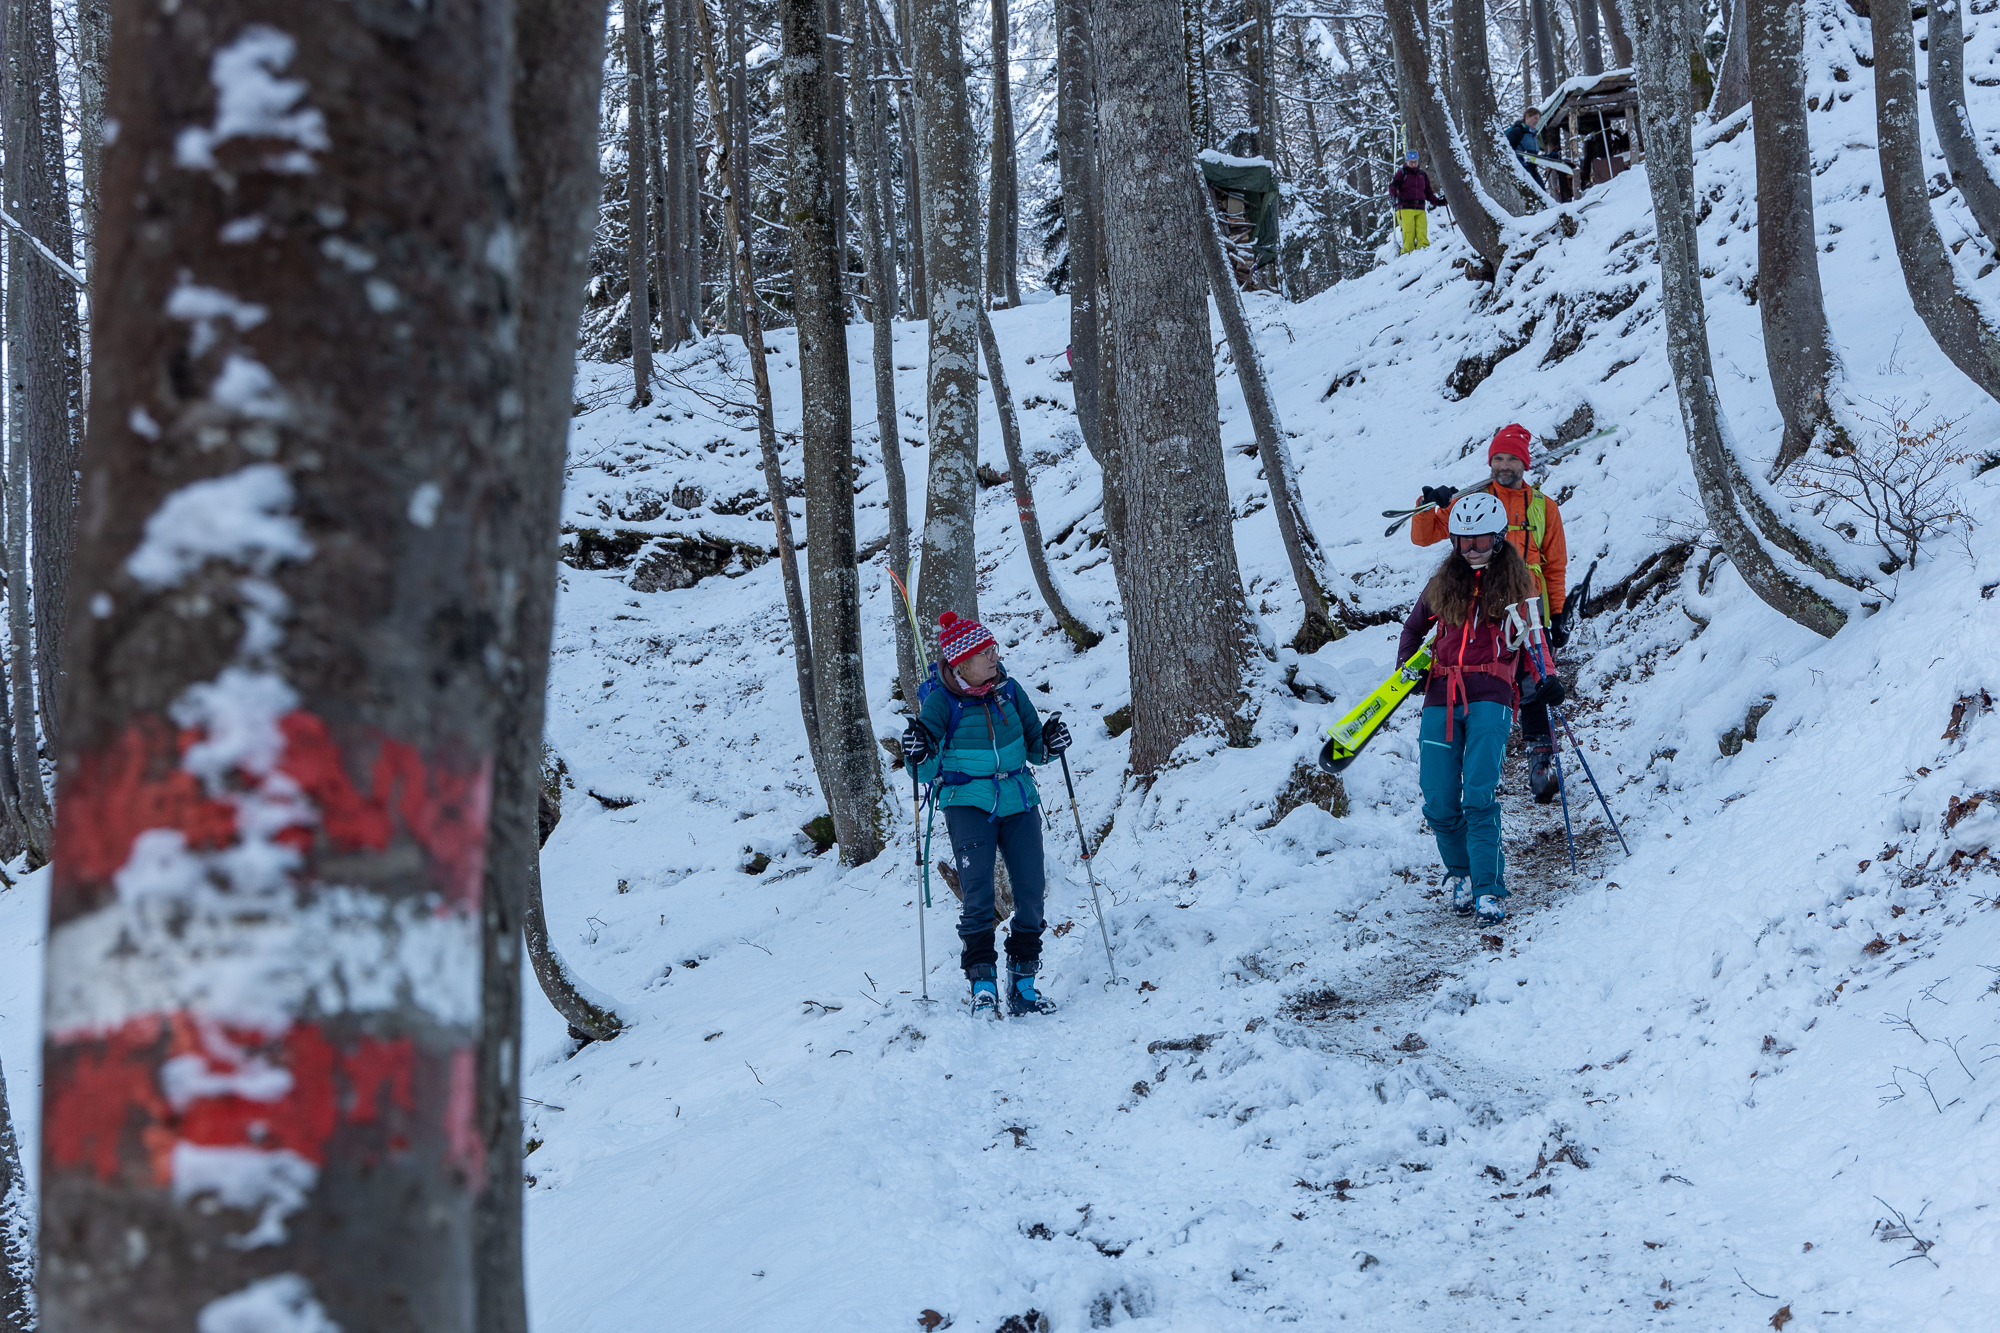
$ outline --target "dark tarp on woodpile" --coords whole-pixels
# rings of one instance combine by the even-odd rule
[[[1200,156],[1199,163],[1206,182],[1211,189],[1236,193],[1243,197],[1246,213],[1253,222],[1255,239],[1253,253],[1258,267],[1276,261],[1279,241],[1279,220],[1276,206],[1279,195],[1278,179],[1270,164],[1263,159],[1231,158],[1211,151]]]

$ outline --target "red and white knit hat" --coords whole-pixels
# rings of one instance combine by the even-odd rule
[[[940,652],[949,665],[956,668],[988,646],[993,646],[996,642],[988,629],[977,621],[961,619],[954,612],[946,611],[939,618],[939,640]]]

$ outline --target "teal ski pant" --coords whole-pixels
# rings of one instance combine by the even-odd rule
[[[1433,832],[1447,876],[1469,875],[1474,895],[1507,897],[1501,841],[1501,812],[1496,793],[1506,744],[1513,722],[1513,710],[1504,704],[1481,701],[1459,706],[1451,719],[1451,737],[1447,740],[1447,708],[1434,706],[1424,708],[1420,730],[1420,784],[1424,798],[1423,813]]]

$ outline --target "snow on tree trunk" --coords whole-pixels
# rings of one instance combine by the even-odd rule
[[[1600,10],[1605,21],[1606,37],[1611,50],[1614,67],[1627,68],[1633,66],[1634,58],[1626,19],[1621,7],[1621,0],[1601,0]]]
[[[499,517],[525,440],[519,376],[517,181],[510,117],[513,6],[503,0],[438,0],[423,9],[343,5],[181,9],[117,0],[107,117],[122,129],[106,148],[99,270],[98,402],[83,460],[59,800],[65,815],[51,886],[44,1018],[41,1308],[48,1329],[294,1329],[445,1333],[478,1328],[477,1199],[489,1182],[480,1108],[484,881],[507,635],[519,589],[502,576],[516,529]]]
[[[1237,372],[1286,553],[1304,606],[1303,622],[1290,645],[1301,654],[1312,654],[1325,644],[1345,636],[1346,629],[1334,620],[1338,601],[1330,592],[1324,555],[1305,511],[1289,448],[1285,442],[1253,336],[1244,313],[1242,296],[1224,254],[1213,213],[1197,170],[1193,195],[1196,239]]]
[[[1712,121],[1721,121],[1751,101],[1753,94],[1750,49],[1756,39],[1748,16],[1749,0],[1732,0],[1729,11],[1725,50],[1721,67],[1717,75],[1713,97],[1708,109]],[[1777,8],[1776,0],[1758,0],[1759,4]],[[1795,0],[1789,9],[1796,17],[1801,12]]]
[[[485,955],[479,1118],[488,1171],[475,1222],[475,1285],[479,1333],[527,1333],[522,1267],[522,1139],[520,1118],[521,962],[527,904],[540,896],[538,823],[544,708],[557,567],[554,561],[571,405],[576,330],[600,195],[597,150],[605,25],[600,11],[563,0],[515,0],[515,74],[511,110],[520,167],[520,338],[521,448],[506,466],[495,521],[512,527],[512,536],[495,544],[495,577],[514,580],[520,591],[509,616],[498,621],[503,659],[496,726],[492,813],[484,871]]]
[[[1457,86],[1464,138],[1477,180],[1497,204],[1508,213],[1518,217],[1541,208],[1544,200],[1527,179],[1504,137],[1504,127],[1492,92],[1485,0],[1451,0],[1452,28],[1455,37],[1452,70]]]
[[[633,407],[651,404],[651,313],[649,291],[648,188],[645,77],[642,34],[644,5],[641,0],[623,0],[624,27],[621,34],[626,66],[626,182],[629,315],[634,383]]]
[[[1190,205],[1188,134],[1180,16],[1171,0],[1098,0],[1095,11],[1105,259],[1109,272],[1108,330],[1112,351],[1117,496],[1122,500],[1123,541],[1113,549],[1126,619],[1133,713],[1129,767],[1141,775],[1157,772],[1183,741],[1201,732],[1242,733],[1243,665],[1251,635],[1233,542],[1232,513],[1224,467],[1195,211]]]
[[[978,600],[975,529],[978,441],[977,318],[981,302],[980,207],[972,169],[975,153],[956,0],[908,0],[915,61],[913,73],[917,98],[930,343],[927,394],[929,431],[927,497],[917,604],[923,623],[933,625],[945,609],[976,620]]]
[[[1831,436],[1839,431],[1828,400],[1838,374],[1824,308],[1814,227],[1813,168],[1806,113],[1802,7],[1798,0],[1758,0],[1748,5],[1741,31],[1731,35],[1732,50],[1740,44],[1752,99],[1758,209],[1757,297],[1767,362],[1784,429],[1773,472],[1781,471],[1801,456],[1823,430]]]
[[[1446,198],[1456,222],[1471,246],[1490,269],[1497,271],[1503,252],[1501,237],[1503,215],[1475,181],[1470,152],[1450,117],[1442,86],[1435,74],[1419,27],[1415,0],[1385,0],[1385,11],[1399,61],[1407,72],[1413,102],[1430,154],[1422,162]]]
[[[1954,184],[1958,185],[1968,206],[1989,243],[2000,246],[2000,187],[1995,181],[1970,122],[1964,94],[1964,0],[1943,0],[1931,8],[1929,16],[1928,67],[1929,95],[1935,129]]]
[[[774,421],[772,392],[749,243],[739,240],[731,259],[757,403],[760,452],[779,554],[802,718],[815,774],[825,774],[812,647]],[[741,202],[750,196],[748,161],[737,155],[731,113],[715,116],[711,127],[717,151],[719,173],[726,186],[723,235],[743,237]],[[694,0],[710,107],[722,106],[714,24],[704,0]]]
[[[1915,309],[1948,359],[1990,396],[2000,397],[2000,342],[1969,294],[1961,287],[1952,259],[1940,237],[1931,212],[1919,129],[1914,37],[1908,6],[1889,3],[1874,6],[1872,20],[1879,153],[1884,195],[1899,260]]]
[[[1018,281],[1018,232],[1019,194],[1012,98],[1008,0],[990,0],[993,73],[992,84],[992,135],[989,180],[986,252],[986,294],[994,309],[1021,305]]]
[[[849,98],[861,209],[864,259],[871,297],[872,363],[878,440],[882,454],[889,513],[888,566],[907,583],[910,542],[907,486],[902,457],[895,388],[893,323],[896,313],[894,266],[884,235],[886,179],[881,171],[881,110],[888,97],[881,82],[850,79]],[[912,632],[907,615],[893,614],[898,678],[905,703],[914,712],[919,675]],[[875,68],[877,51],[865,0],[848,0],[848,29],[854,34],[856,71]]]
[[[779,0],[784,135],[788,162],[786,213],[792,229],[793,299],[798,341],[813,658],[820,729],[819,773],[844,865],[863,865],[881,852],[885,821],[880,756],[870,721],[863,668],[854,504],[855,478],[845,304],[836,245],[831,177],[838,166],[828,108],[833,94],[823,0]]]
[[[1086,650],[1102,640],[1102,632],[1088,625],[1073,611],[1059,589],[1047,559],[1020,436],[1019,424],[997,341],[985,311],[980,312],[979,333],[1002,434],[1004,449],[1024,542],[1035,581],[1050,612],[1078,651]]]
[[[1096,298],[1100,257],[1095,129],[1095,65],[1090,27],[1090,0],[1056,0],[1058,82],[1055,138],[1065,230],[1069,252],[1070,296],[1070,363],[1073,398],[1081,437],[1101,466],[1099,312]]]
[[[1705,323],[1696,227],[1691,207],[1695,192],[1691,133],[1692,90],[1686,74],[1694,40],[1684,0],[1641,0],[1634,5],[1638,86],[1648,182],[1653,199],[1669,362],[1675,381],[1696,482],[1706,517],[1739,575],[1758,597],[1789,618],[1827,637],[1844,625],[1847,614],[1778,564],[1738,505],[1740,474],[1716,391]]]
[[[7,1094],[4,1072],[0,1072],[0,1333],[33,1333],[37,1325],[35,1302],[35,1209],[22,1164]]]
[[[876,5],[875,14],[885,58],[891,64],[897,90],[904,191],[904,206],[909,240],[908,261],[908,284],[911,319],[928,319],[928,287],[925,255],[922,192],[923,182],[919,162],[921,140],[920,115],[914,79],[914,47],[907,0],[897,0],[898,23],[893,31],[879,6],[881,0],[870,0]],[[885,210],[893,200],[885,195]]]

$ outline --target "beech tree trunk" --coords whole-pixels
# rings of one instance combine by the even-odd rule
[[[651,404],[651,312],[649,292],[649,218],[645,78],[643,54],[643,0],[623,0],[624,22],[622,37],[626,68],[626,180],[629,319],[635,392],[630,406],[637,407]]]
[[[2000,397],[2000,342],[1969,295],[1960,287],[1951,256],[1941,240],[1931,212],[1919,129],[1914,39],[1908,6],[1887,3],[1874,6],[1871,19],[1875,60],[1878,143],[1884,194],[1899,261],[1915,308],[1946,357],[1990,396]]]
[[[894,374],[893,322],[896,315],[894,266],[884,235],[884,179],[880,171],[880,114],[888,95],[881,84],[856,78],[850,81],[849,96],[862,220],[862,238],[867,280],[871,294],[872,362],[878,439],[882,453],[889,514],[888,565],[907,586],[910,554],[909,503],[902,457]],[[907,615],[893,613],[899,683],[904,701],[914,713],[919,678],[915,644]],[[848,0],[848,27],[856,40],[855,70],[874,69],[876,48],[865,0]]]
[[[1242,297],[1222,250],[1222,243],[1197,170],[1193,198],[1196,210],[1196,239],[1229,345],[1253,430],[1281,537],[1304,607],[1303,623],[1290,644],[1300,654],[1310,655],[1329,642],[1345,637],[1346,630],[1335,618],[1339,600],[1331,593],[1324,554],[1305,512],[1295,468],[1272,401],[1258,351],[1243,309]]]
[[[37,1325],[35,1301],[36,1242],[34,1205],[23,1168],[7,1095],[4,1071],[0,1071],[0,1333],[33,1333]]]
[[[1097,0],[1095,16],[1105,233],[1118,479],[1125,539],[1113,547],[1127,623],[1133,711],[1129,766],[1137,775],[1155,774],[1187,738],[1209,731],[1242,737],[1243,668],[1250,632],[1233,541],[1232,514],[1223,462],[1198,233],[1189,195],[1190,160],[1180,16],[1171,0]]]
[[[1087,447],[1103,467],[1099,406],[1100,372],[1098,277],[1100,259],[1096,149],[1095,66],[1091,29],[1090,0],[1058,0],[1055,14],[1058,72],[1055,140],[1064,220],[1070,258],[1070,364],[1072,389],[1079,430]]]
[[[1939,0],[1929,11],[1928,69],[1929,97],[1936,132],[1954,184],[1959,187],[1971,212],[1990,244],[2000,247],[2000,190],[1988,166],[1970,122],[1964,94],[1964,0]]]
[[[733,248],[732,263],[758,409],[759,443],[783,579],[802,718],[815,774],[824,774],[812,645],[773,416],[773,401],[750,249],[745,244]],[[738,202],[749,198],[747,162],[735,155],[730,113],[712,122],[720,176],[726,182],[724,236],[743,235]],[[710,106],[722,106],[714,25],[705,2],[694,0]]]
[[[153,1332],[260,1327],[470,1333],[478,1326],[478,1197],[489,1183],[481,1114],[484,882],[504,661],[517,590],[503,576],[517,528],[500,518],[521,449],[517,186],[510,108],[513,6],[504,0],[434,0],[427,8],[308,5],[283,10],[284,27],[117,0],[108,117],[122,128],[105,152],[97,307],[120,312],[97,331],[97,413],[85,451],[60,781],[65,834],[51,884],[44,1043],[41,1308],[46,1329]],[[258,118],[248,128],[226,100],[215,70],[254,71]],[[228,224],[251,215],[267,225],[257,244],[230,244]]]
[[[110,20],[110,0],[75,0],[75,47],[78,121],[77,136],[82,188],[81,226],[83,233],[84,273],[87,278],[94,274],[96,258],[96,222],[99,210],[106,66],[109,52]]]
[[[671,188],[669,177],[670,154],[667,146],[666,101],[652,27],[649,22],[642,24],[642,47],[646,104],[646,136],[648,147],[648,190],[653,280],[663,348],[672,349],[681,343],[680,286],[676,275],[675,226],[670,204]]]
[[[1577,13],[1579,32],[1579,45],[1584,74],[1593,76],[1602,73],[1604,69],[1601,30],[1597,0],[1577,0]]]
[[[1709,109],[1711,121],[1720,121],[1751,101],[1753,94],[1753,76],[1751,72],[1751,47],[1756,41],[1748,14],[1750,0],[1731,0],[1724,54]],[[1802,17],[1802,11],[1794,0],[1792,11]],[[1773,4],[1775,0],[1758,0],[1759,5]]]
[[[979,333],[1001,430],[1012,490],[1033,575],[1044,600],[1054,618],[1079,652],[1101,642],[1103,634],[1086,624],[1068,607],[1047,561],[1013,399],[1005,375],[1000,350],[988,317],[982,310],[979,322]]]
[[[986,250],[986,293],[994,308],[1016,307],[1021,303],[1018,282],[1018,236],[1019,196],[1011,86],[1011,66],[1008,0],[990,0],[992,17],[993,107]]]
[[[1496,271],[1502,256],[1501,230],[1503,218],[1493,212],[1489,197],[1476,189],[1469,151],[1449,117],[1443,87],[1435,75],[1418,22],[1415,0],[1385,0],[1385,11],[1398,58],[1409,78],[1412,99],[1430,152],[1422,163],[1442,190],[1460,229],[1481,259]]]
[[[494,523],[513,530],[492,548],[499,564],[490,577],[511,581],[520,590],[509,615],[499,621],[501,707],[496,712],[492,816],[484,869],[484,963],[478,1112],[488,1175],[475,1220],[475,1292],[479,1333],[528,1333],[523,1274],[520,1066],[521,955],[528,902],[540,900],[538,817],[546,679],[553,620],[560,503],[570,419],[576,331],[600,196],[597,150],[605,25],[601,10],[563,0],[515,0],[515,72],[511,108],[520,172],[519,388],[522,411],[519,450],[503,464]]]
[[[537,854],[526,862],[528,879],[523,915],[523,938],[529,960],[545,996],[567,1023],[573,1037],[608,1041],[627,1026],[611,998],[595,988],[575,972],[551,940],[547,922],[538,849]]]
[[[834,89],[826,53],[824,0],[780,0],[784,126],[788,163],[786,213],[792,229],[793,293],[798,338],[813,658],[820,729],[819,773],[844,865],[860,865],[880,854],[885,823],[880,757],[868,711],[863,665],[854,506],[855,477],[845,307],[835,232],[831,178],[841,161],[835,154],[829,107]]]
[[[1740,474],[1715,388],[1702,296],[1697,233],[1691,204],[1695,196],[1691,131],[1692,89],[1686,74],[1695,38],[1684,0],[1638,0],[1634,7],[1638,63],[1636,69],[1650,189],[1654,205],[1669,360],[1676,385],[1697,486],[1707,519],[1741,578],[1763,600],[1788,618],[1829,637],[1845,623],[1846,614],[1777,563],[1745,515],[1737,490]]]
[[[1485,0],[1451,0],[1452,30],[1455,36],[1452,65],[1463,119],[1463,133],[1476,179],[1493,201],[1510,214],[1519,217],[1542,207],[1542,200],[1525,176],[1504,137],[1505,124],[1499,114],[1492,91]],[[1426,136],[1441,146],[1445,142]]]
[[[922,622],[933,625],[945,609],[976,620],[978,599],[975,532],[978,431],[977,325],[981,299],[979,201],[971,166],[975,157],[956,0],[908,0],[915,57],[914,79],[917,96],[930,344],[928,379],[929,452],[926,513],[917,604]]]
[[[1619,68],[1633,67],[1634,55],[1626,20],[1621,7],[1621,0],[1600,0],[1600,9],[1605,22],[1606,37],[1611,48],[1614,65]]]
[[[1823,431],[1831,438],[1839,432],[1828,398],[1838,371],[1824,309],[1814,223],[1813,168],[1807,121],[1802,9],[1797,0],[1758,0],[1748,4],[1741,32],[1731,36],[1732,50],[1740,45],[1754,108],[1752,123],[1758,188],[1758,250],[1757,295],[1769,374],[1785,428],[1773,471],[1779,473],[1800,457]]]
[[[1545,100],[1559,82],[1548,0],[1527,0],[1530,10],[1535,59],[1539,81],[1540,97]]]
[[[892,31],[878,6],[875,12],[883,54],[893,68],[898,100],[904,194],[904,215],[907,222],[909,315],[915,319],[927,319],[929,310],[922,194],[924,182],[919,163],[921,137],[920,118],[914,74],[914,49],[908,6],[911,0],[898,0],[898,23]],[[892,202],[885,197],[885,209]]]

